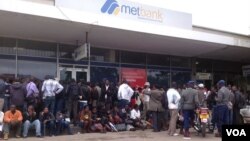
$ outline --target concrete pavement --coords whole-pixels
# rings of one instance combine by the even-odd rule
[[[41,138],[31,137],[23,139],[23,138],[18,139],[14,138],[10,138],[9,140],[14,141],[21,141],[25,140],[26,141],[184,141],[183,137],[182,135],[174,137],[172,137],[168,136],[166,131],[155,133],[150,130],[145,130],[147,131],[140,131],[130,132],[130,131],[114,133],[105,133],[107,134],[95,133],[80,134],[70,135],[64,135],[60,136],[48,137]],[[193,141],[221,141],[221,138],[216,138],[215,139],[214,134],[208,134],[205,138],[196,135],[196,132],[192,132],[191,139]]]

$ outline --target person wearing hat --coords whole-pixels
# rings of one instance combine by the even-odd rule
[[[184,139],[190,139],[190,134],[189,130],[190,126],[190,120],[191,122],[194,118],[195,113],[194,112],[195,108],[199,105],[198,94],[197,90],[195,89],[194,88],[195,83],[194,81],[190,81],[189,80],[187,89],[183,90],[181,98],[181,106],[182,114],[184,118]]]
[[[206,98],[205,92],[205,88],[204,84],[200,83],[198,86],[198,93],[199,105],[201,105],[205,107],[206,107],[206,100],[205,102]]]
[[[143,106],[142,119],[146,120],[147,118],[147,113],[149,105],[150,96],[148,94],[150,91],[150,83],[149,82],[145,82],[143,92],[142,90],[143,97],[142,101],[143,99]]]
[[[216,110],[218,114],[217,115],[217,121],[218,119],[217,123],[218,133],[215,134],[216,137],[221,137],[222,129],[222,125],[227,124],[228,124],[229,113],[229,109],[228,106],[230,106],[230,97],[231,93],[229,89],[225,86],[225,81],[223,80],[221,80],[217,83],[218,91],[217,104],[216,109],[218,110]]]

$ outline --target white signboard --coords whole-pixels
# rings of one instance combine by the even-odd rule
[[[85,44],[79,47],[74,50],[73,57],[75,61],[78,61],[84,58],[87,58],[88,56],[88,48],[90,45],[86,43]]]
[[[164,25],[187,29],[192,29],[192,15],[187,13],[174,11],[152,6],[137,3],[125,0],[55,0],[55,5],[59,7],[62,7],[76,10],[81,11],[94,13],[103,15],[103,17],[107,16],[111,16],[116,17],[119,21],[119,17],[120,18],[148,23]]]
[[[196,79],[199,80],[211,80],[212,76],[211,73],[196,73]]]

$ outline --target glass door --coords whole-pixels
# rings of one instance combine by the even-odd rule
[[[83,67],[78,67],[74,66],[72,67],[64,66],[66,67],[62,66],[60,68],[60,76],[59,80],[70,81],[71,79],[75,79],[77,82],[82,80],[87,81],[89,81],[88,69]]]

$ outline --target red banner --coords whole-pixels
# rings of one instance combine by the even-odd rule
[[[138,86],[143,87],[145,82],[147,81],[147,76],[146,71],[145,69],[129,68],[122,68],[121,70],[121,74],[122,80],[126,79],[129,83],[131,87],[135,87]]]

